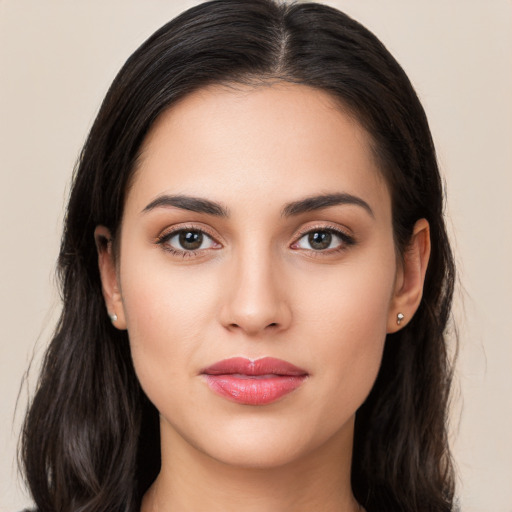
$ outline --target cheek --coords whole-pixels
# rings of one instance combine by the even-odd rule
[[[203,276],[192,273],[170,271],[168,265],[151,264],[142,266],[136,264],[136,257],[124,262],[122,287],[123,301],[129,335],[132,357],[137,375],[143,388],[148,395],[158,401],[158,395],[171,386],[179,388],[184,385],[187,372],[192,374],[196,368],[193,364],[200,342],[208,328],[211,316],[211,287],[206,284]]]
[[[346,413],[354,412],[365,399],[372,387],[380,367],[386,335],[387,322],[394,284],[395,264],[394,256],[378,265],[365,265],[364,269],[353,267],[340,269],[339,276],[331,278],[326,284],[322,293],[310,294],[305,307],[309,312],[308,330],[317,341],[310,348],[309,356],[317,371],[318,377],[323,381],[323,388],[332,394],[342,407],[338,407],[338,411]]]
[[[297,292],[301,297],[299,301],[303,309],[301,316],[315,323],[318,329],[327,331],[329,338],[339,336],[343,339],[359,339],[360,342],[371,341],[371,332],[386,333],[388,315],[394,288],[396,267],[394,251],[379,251],[376,257],[355,259],[346,265],[342,265],[334,271],[321,274],[312,272],[307,275],[308,282],[303,284]]]

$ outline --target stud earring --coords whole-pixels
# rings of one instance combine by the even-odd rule
[[[109,313],[110,321],[111,319],[112,323],[116,322],[118,319],[117,315],[114,312],[113,314]]]
[[[397,315],[397,325],[400,325],[403,319],[404,319],[404,315],[403,314],[399,312]]]

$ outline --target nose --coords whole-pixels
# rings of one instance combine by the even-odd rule
[[[276,333],[288,328],[291,322],[292,314],[286,296],[286,284],[279,278],[280,272],[279,266],[268,256],[260,253],[241,257],[232,263],[224,289],[224,298],[220,312],[220,320],[224,327],[231,331],[240,331],[250,336],[255,336],[265,333]]]

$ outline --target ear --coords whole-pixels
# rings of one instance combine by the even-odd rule
[[[395,286],[388,317],[387,332],[392,333],[397,331],[406,325],[411,319],[418,308],[422,297],[426,271],[430,255],[430,237],[429,224],[426,219],[421,219],[416,222],[414,228],[410,243],[404,254],[398,270],[395,282]],[[403,319],[399,320],[398,314],[403,315]]]
[[[122,330],[126,328],[126,323],[124,309],[112,244],[112,237],[110,232],[105,226],[97,226],[94,233],[98,256],[98,262],[102,286],[103,295],[107,311],[115,327]]]

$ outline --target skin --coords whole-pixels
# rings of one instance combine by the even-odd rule
[[[144,499],[142,510],[279,511],[351,511],[359,509],[349,486],[355,412],[370,392],[380,366],[386,334],[406,326],[419,304],[429,252],[428,222],[417,221],[409,250],[401,257],[396,254],[393,239],[390,194],[372,156],[366,131],[325,93],[305,86],[277,84],[261,86],[210,87],[187,96],[160,117],[143,144],[140,163],[127,196],[120,235],[120,254],[114,255],[111,244],[105,249],[100,240],[111,235],[102,225],[95,229],[106,308],[117,315],[116,327],[128,330],[135,369],[144,390],[161,414],[162,471]],[[209,390],[199,372],[219,360],[238,356],[254,359],[267,356],[283,359],[306,370],[309,376],[299,388],[274,403],[263,406],[249,406],[231,402]],[[164,205],[145,210],[148,205],[165,194],[194,196],[218,203],[230,212],[224,217]],[[356,203],[338,204],[294,215],[282,215],[286,204],[312,196],[343,193],[363,200],[372,211]],[[159,238],[173,230],[195,228],[208,234],[201,249],[192,254],[172,254],[169,249],[180,250],[178,237],[159,243]],[[307,233],[338,229],[353,239],[352,245],[332,234],[329,249],[311,246]],[[398,327],[396,319],[398,311],[406,316]]]

